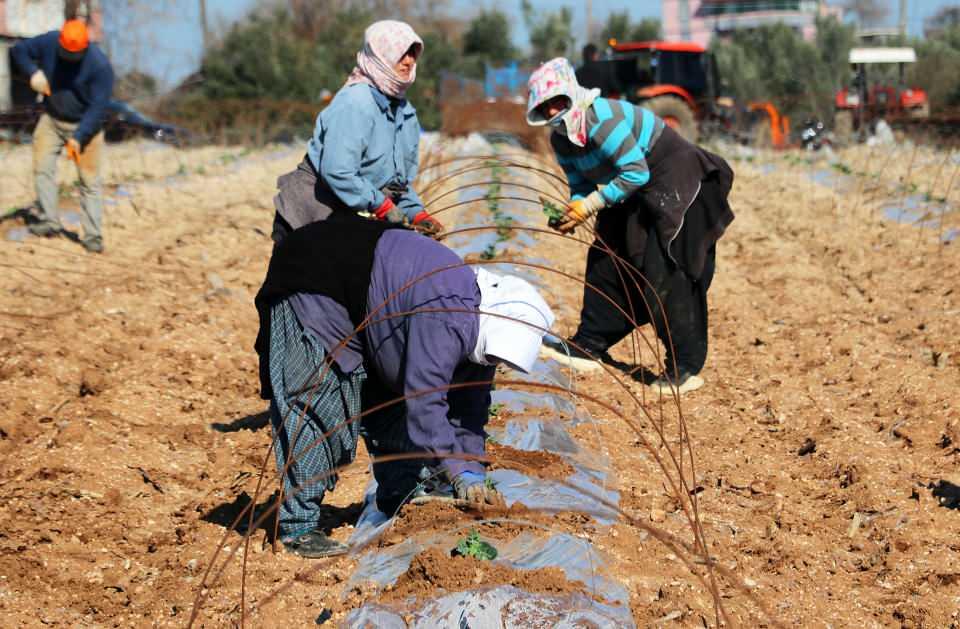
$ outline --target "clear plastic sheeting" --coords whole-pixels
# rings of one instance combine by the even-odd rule
[[[521,420],[509,421],[504,428],[491,428],[488,432],[493,439],[499,443],[519,450],[532,451],[540,450],[563,455],[575,455],[580,452],[580,448],[568,433],[556,422],[544,422],[540,420],[532,419],[525,421]]]
[[[380,605],[370,605],[350,613],[341,626],[350,629],[384,628],[389,629],[490,629],[494,628],[515,629],[582,629],[586,627],[604,629],[632,628],[636,626],[627,607],[602,604],[582,594],[550,595],[528,593],[511,586],[499,586],[491,589],[481,589],[449,594],[428,602],[397,611]]]
[[[576,409],[575,405],[564,395],[552,392],[538,391],[522,391],[510,389],[496,389],[491,394],[492,404],[503,404],[506,409],[512,413],[522,415],[536,409],[549,409],[553,412],[574,416]],[[510,378],[522,379],[518,373],[515,377],[512,373]]]
[[[458,629],[497,627],[634,627],[624,586],[603,572],[606,560],[590,541],[525,521],[530,529],[495,545],[500,553],[494,562],[518,570],[560,568],[574,589],[584,593],[545,596],[506,585],[455,592],[440,590],[428,596],[387,606],[373,600],[348,614],[342,626],[353,628],[454,627]],[[548,478],[532,478],[517,470],[498,469],[487,472],[509,507],[519,503],[534,511],[546,513],[577,512],[590,515],[598,526],[610,525],[616,519],[619,494],[610,484],[607,459],[577,442],[568,429],[593,421],[569,393],[533,388],[501,386],[492,392],[492,403],[502,404],[509,413],[506,424],[487,428],[494,441],[517,450],[550,452],[563,458],[575,471],[562,481]],[[392,514],[381,513],[375,504],[376,482],[372,479],[366,490],[363,510],[349,543],[360,555],[345,592],[366,584],[382,590],[396,583],[417,555],[431,549],[450,552],[466,530],[424,530],[391,547],[369,547],[392,526]],[[458,202],[475,202],[459,210],[456,226],[490,225],[494,219],[505,224],[541,224],[542,216],[537,205],[501,201],[495,206],[483,184],[459,190]],[[489,230],[453,235],[444,242],[462,256],[481,254],[497,260],[506,252],[521,253],[534,239],[522,231]],[[530,373],[510,372],[508,379],[572,389],[574,383],[569,372],[553,361],[539,359]],[[496,174],[502,183],[497,195],[527,197],[530,191],[509,184],[527,179],[526,173],[507,167]],[[528,267],[507,263],[494,265],[491,271],[518,275],[547,290],[538,274]],[[461,154],[490,155],[496,151],[478,135],[457,142]],[[492,173],[481,170],[464,175],[464,182],[492,181]]]
[[[538,537],[525,532],[509,543],[500,547],[498,557],[515,568],[529,570],[551,567],[560,567],[570,580],[583,582],[588,592],[620,606],[626,606],[629,601],[629,595],[626,589],[614,580],[600,574],[600,569],[606,561],[589,541],[567,534],[556,534],[546,538]]]
[[[508,506],[520,503],[533,510],[548,512],[575,511],[591,515],[602,525],[609,525],[618,517],[615,510],[602,503],[599,499],[617,506],[620,493],[604,486],[605,474],[591,470],[579,469],[566,479],[566,484],[538,478],[530,478],[516,471],[500,469],[491,471],[487,475],[496,483]]]

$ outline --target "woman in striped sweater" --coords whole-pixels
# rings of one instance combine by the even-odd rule
[[[703,386],[701,372],[707,356],[707,292],[714,274],[716,243],[734,217],[726,200],[733,181],[733,172],[722,158],[689,143],[650,111],[625,101],[601,98],[598,91],[580,87],[569,60],[557,57],[538,68],[529,78],[528,124],[552,126],[551,145],[569,181],[571,197],[564,220],[550,222],[552,227],[567,234],[596,214],[596,239],[587,256],[585,280],[631,314],[638,324],[652,323],[666,350],[663,373],[652,383],[655,390],[667,393],[677,388],[681,394]],[[579,329],[566,343],[544,343],[544,350],[556,359],[581,370],[600,369],[597,360],[607,358],[607,350],[631,333],[634,327],[605,297],[585,287]],[[618,262],[605,251],[607,246],[634,269],[617,268]],[[646,279],[623,281],[636,269]]]

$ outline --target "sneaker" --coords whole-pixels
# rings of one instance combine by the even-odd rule
[[[41,237],[52,237],[60,235],[62,231],[58,225],[48,222],[40,222],[38,223],[32,223],[27,226],[29,232],[33,235]]]
[[[600,371],[602,367],[599,361],[605,353],[601,351],[590,352],[582,349],[583,345],[575,346],[573,338],[563,341],[550,339],[545,337],[541,347],[541,354],[561,364],[583,372]]]
[[[104,250],[103,242],[101,237],[90,237],[81,239],[80,243],[88,252],[95,253],[102,253]]]
[[[348,553],[349,547],[330,538],[319,530],[314,530],[299,536],[282,540],[284,547],[289,551],[306,558],[324,558],[342,555]]]
[[[701,388],[704,384],[703,378],[697,375],[682,369],[680,371],[679,378],[674,378],[672,373],[669,374],[665,373],[660,375],[650,386],[653,392],[662,395],[672,395],[675,389],[681,395],[695,390]]]

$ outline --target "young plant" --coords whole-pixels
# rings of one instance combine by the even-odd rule
[[[558,221],[564,218],[565,214],[563,210],[550,201],[546,199],[541,198],[543,209],[543,213],[547,216],[550,221]]]
[[[482,540],[476,530],[471,530],[469,534],[458,542],[452,554],[473,558],[479,560],[492,560],[497,557],[498,551],[489,543]]]

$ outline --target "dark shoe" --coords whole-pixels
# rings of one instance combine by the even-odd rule
[[[605,356],[606,351],[588,347],[575,338],[563,341],[544,337],[540,352],[545,356],[563,365],[568,366],[579,371],[589,372],[603,369],[599,361]]]
[[[342,555],[348,553],[349,547],[330,538],[320,531],[314,530],[296,537],[282,540],[286,550],[306,558],[322,558]]]
[[[103,242],[101,237],[88,237],[90,238],[85,238],[80,241],[81,245],[89,252],[94,253],[102,253],[104,250]]]
[[[664,373],[653,382],[650,386],[654,393],[665,395],[671,395],[675,391],[682,395],[688,392],[698,389],[704,385],[703,378],[686,370],[681,368],[680,370],[679,377],[675,378],[673,373]]]
[[[38,223],[32,223],[27,226],[29,232],[33,235],[41,237],[53,237],[61,234],[62,230],[58,225],[48,222],[40,222]]]

